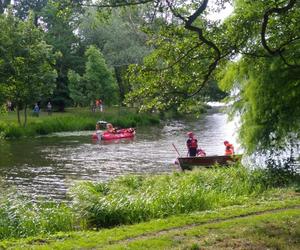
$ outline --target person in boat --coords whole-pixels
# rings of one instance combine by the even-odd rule
[[[206,156],[206,152],[202,149],[201,148],[197,150],[197,156],[201,157],[205,157]]]
[[[226,140],[225,142],[224,140],[225,150],[225,155],[234,155],[234,149],[233,145],[229,143],[230,142]]]
[[[110,133],[117,133],[117,131],[113,126],[111,123],[107,123],[106,128],[108,129],[106,131]]]
[[[197,155],[198,143],[197,139],[195,137],[193,132],[188,132],[188,134],[187,134],[189,138],[188,139],[186,143],[188,150],[188,155],[191,157],[195,157]]]

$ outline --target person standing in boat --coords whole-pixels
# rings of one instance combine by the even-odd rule
[[[193,132],[188,132],[188,134],[187,134],[189,138],[188,139],[186,143],[188,150],[188,155],[191,157],[195,157],[197,155],[198,143],[197,139],[195,137]]]
[[[225,150],[225,155],[234,155],[234,149],[233,145],[229,143],[230,142],[226,140],[225,142],[224,140]]]

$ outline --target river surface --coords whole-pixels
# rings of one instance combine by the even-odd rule
[[[121,175],[132,174],[146,174],[179,171],[178,167],[174,164],[177,154],[172,145],[173,142],[182,156],[186,156],[187,152],[185,144],[187,139],[186,132],[191,131],[195,132],[200,147],[206,151],[207,155],[223,154],[224,150],[223,140],[228,140],[234,143],[237,152],[241,151],[236,143],[235,122],[227,122],[227,115],[221,112],[216,106],[200,119],[192,122],[182,121],[169,121],[163,127],[147,128],[138,128],[136,136],[133,140],[94,143],[91,139],[92,131],[58,133],[47,136],[7,141],[0,141],[0,177],[6,186],[13,187],[21,194],[28,195],[34,199],[38,197],[52,198],[58,200],[65,199],[68,189],[78,181],[82,180],[101,181],[106,181]]]

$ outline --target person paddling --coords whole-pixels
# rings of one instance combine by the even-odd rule
[[[189,138],[188,139],[186,143],[188,150],[188,155],[191,157],[195,157],[197,155],[198,143],[197,139],[194,137],[194,133],[192,132],[188,132],[187,134]]]
[[[234,155],[234,149],[233,145],[229,143],[230,142],[226,140],[225,142],[224,140],[225,150],[225,155]]]

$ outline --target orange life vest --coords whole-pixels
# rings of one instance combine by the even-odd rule
[[[233,155],[234,153],[234,148],[232,144],[227,144],[226,148],[225,149],[225,155]]]

